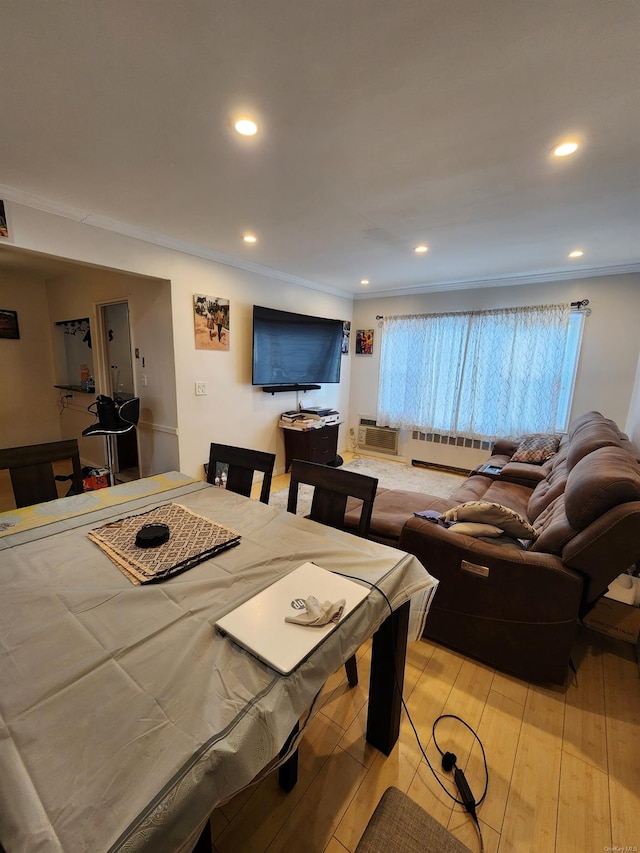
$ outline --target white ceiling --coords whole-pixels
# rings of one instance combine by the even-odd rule
[[[0,0],[0,197],[64,212],[76,218],[250,268],[273,270],[291,280],[355,296],[467,286],[480,282],[547,280],[614,270],[640,270],[640,3],[636,0],[273,0]],[[232,130],[232,118],[250,112],[261,126],[256,138],[241,138]],[[552,158],[551,146],[569,136],[582,142],[573,158]],[[240,241],[244,231],[255,231],[260,241],[251,248]],[[586,253],[579,261],[568,261],[567,252],[580,246]],[[424,240],[431,251],[416,257],[413,247]]]

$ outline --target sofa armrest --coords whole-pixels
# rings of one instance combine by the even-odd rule
[[[502,455],[507,456],[510,458],[516,450],[518,446],[518,441],[504,438],[500,438],[494,442],[492,450],[492,455]]]
[[[460,613],[513,621],[552,623],[574,619],[578,613],[584,583],[579,573],[565,567],[557,556],[521,550],[515,545],[493,543],[455,532],[455,528],[448,528],[414,517],[404,524],[398,547],[415,555],[440,583],[436,593],[438,607]]]

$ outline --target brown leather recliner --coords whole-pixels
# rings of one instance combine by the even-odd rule
[[[397,530],[397,546],[417,556],[439,583],[427,620],[424,635],[501,669],[531,681],[563,683],[566,676],[576,624],[596,603],[613,579],[640,559],[640,468],[637,449],[603,416],[593,411],[575,421],[556,455],[544,467],[545,475],[531,486],[523,485],[522,470],[513,475],[517,482],[509,482],[508,475],[491,478],[475,473],[448,499],[394,490],[382,491],[374,504],[371,531],[373,537],[392,544]],[[516,510],[532,524],[538,536],[527,546],[508,538],[487,539],[473,537],[413,516],[413,512],[428,508],[443,512],[468,500],[492,501]]]

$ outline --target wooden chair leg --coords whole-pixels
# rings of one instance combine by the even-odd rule
[[[358,673],[356,656],[354,655],[345,662],[345,669],[348,681],[350,687],[355,687],[358,683]]]

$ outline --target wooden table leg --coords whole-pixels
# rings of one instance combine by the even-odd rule
[[[406,651],[408,630],[410,603],[406,602],[389,616],[374,635],[373,639],[366,738],[368,742],[386,755],[389,755],[399,736]]]
[[[279,783],[281,788],[288,793],[292,790],[297,781],[298,775],[298,749],[279,767],[278,773]],[[291,742],[299,732],[299,723],[296,723],[287,741],[280,752],[280,756],[285,755]]]

